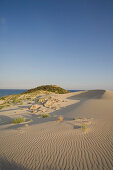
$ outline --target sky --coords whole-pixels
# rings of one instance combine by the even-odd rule
[[[113,90],[113,0],[0,0],[0,89],[27,89],[39,86],[40,85],[55,84],[67,89],[106,89]]]

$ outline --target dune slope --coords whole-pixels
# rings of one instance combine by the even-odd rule
[[[22,127],[16,129],[12,129],[8,128],[9,125],[4,124],[0,125],[0,168],[3,169],[59,169],[85,169],[96,170],[100,169],[111,170],[113,167],[113,130],[113,92],[101,90],[96,90],[83,93],[75,93],[71,96],[66,95],[73,100],[80,100],[80,102],[67,107],[62,109],[58,111],[64,118],[64,122],[58,122],[54,120],[36,124],[26,127],[28,128]],[[89,124],[86,124],[87,128],[84,132],[79,124],[80,120],[88,120]],[[74,120],[73,119],[74,117],[79,118]],[[0,115],[3,114],[1,110]]]

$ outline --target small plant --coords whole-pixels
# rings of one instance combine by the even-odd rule
[[[54,109],[57,110],[58,110],[57,106],[55,106]]]
[[[32,104],[32,102],[28,102],[28,104]]]
[[[26,100],[31,100],[31,98],[29,97],[27,97]]]
[[[10,107],[10,105],[6,103],[7,104],[1,105],[0,104],[0,109],[7,108],[5,107]]]
[[[17,118],[13,120],[13,123],[16,124],[25,122],[25,118]]]
[[[63,120],[63,116],[59,116],[57,120],[58,122],[62,122]]]
[[[13,103],[16,105],[17,104],[17,100],[15,99],[13,99]]]
[[[42,114],[41,117],[43,118],[50,117],[50,115],[46,114]]]
[[[33,110],[33,113],[37,113],[37,110]]]
[[[41,98],[37,99],[37,102],[42,104],[47,100],[44,98]]]
[[[4,106],[0,106],[0,109],[4,108]]]
[[[25,123],[25,127],[28,127],[30,125],[26,124]]]
[[[81,128],[83,128],[81,129],[85,131],[87,128],[85,124],[82,124]]]
[[[74,120],[78,120],[78,118],[76,117],[74,118],[72,119]]]
[[[17,104],[22,105],[23,105],[23,102],[21,102]]]
[[[53,115],[53,117],[57,117],[57,115]]]
[[[5,100],[7,98],[5,97],[1,97],[0,99]]]
[[[47,111],[45,110],[44,108],[42,111],[43,113]]]

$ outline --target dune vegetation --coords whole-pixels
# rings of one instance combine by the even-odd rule
[[[16,124],[25,122],[25,118],[17,118],[13,120],[13,123]]]
[[[40,103],[41,101],[41,103],[45,102],[45,98],[41,98],[40,100],[39,95],[42,94],[48,95],[53,93],[56,94],[63,94],[68,93],[70,92],[62,88],[55,85],[46,85],[44,86],[40,86],[33,89],[31,89],[23,93],[15,95],[10,95],[5,97],[1,97],[0,100],[0,109],[1,109],[13,106],[14,105],[22,105],[26,102],[30,103],[31,104],[33,103],[31,102],[36,102]]]
[[[42,114],[41,117],[44,118],[50,117],[50,115],[48,114]]]
[[[42,85],[44,86],[40,86],[29,90],[23,93],[25,94],[39,91],[43,91],[52,92],[58,94],[63,94],[68,93],[70,92],[58,86],[54,85]]]

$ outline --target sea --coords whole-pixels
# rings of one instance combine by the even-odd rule
[[[28,90],[26,89],[0,89],[0,97],[2,97],[10,95],[14,95],[22,93]],[[84,90],[68,90],[71,92],[75,92],[82,91]]]
[[[0,97],[2,97],[10,95],[14,95],[22,93],[28,90],[26,89],[0,89]]]

